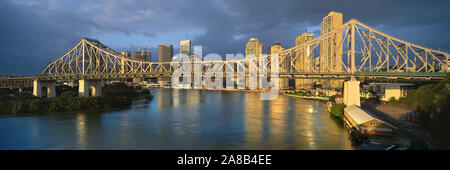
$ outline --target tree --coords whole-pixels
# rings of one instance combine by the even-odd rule
[[[61,93],[60,97],[64,98],[77,97],[78,95],[78,93],[74,91],[65,91]]]
[[[330,112],[331,114],[337,117],[342,118],[343,118],[344,114],[344,108],[347,106],[344,104],[335,104],[331,107]]]

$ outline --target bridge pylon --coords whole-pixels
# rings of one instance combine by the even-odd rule
[[[56,85],[56,81],[42,81],[35,79],[33,82],[33,95],[38,97],[42,97],[43,95],[43,93],[42,93],[44,89],[42,88],[45,88],[45,90],[44,92],[48,98],[51,98],[56,97],[56,91],[55,87]]]
[[[90,95],[93,96],[97,97],[102,95],[103,80],[94,80],[80,79],[79,82],[79,93],[78,93],[80,97],[89,97]]]
[[[355,76],[352,76],[351,79],[345,82],[344,83],[344,104],[347,106],[353,105],[360,106],[360,86],[359,88],[360,82],[356,80]]]

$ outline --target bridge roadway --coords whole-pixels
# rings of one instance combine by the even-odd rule
[[[359,79],[376,79],[378,80],[383,79],[390,80],[394,79],[403,80],[439,80],[444,79],[447,73],[443,72],[355,72],[355,74],[347,73],[279,73],[279,78],[311,79],[349,79],[352,75]],[[39,75],[32,77],[33,76],[21,77],[14,77],[0,78],[0,88],[20,88],[33,87],[33,80],[52,81],[56,80],[60,81],[88,79],[99,80],[105,80],[109,79],[111,80],[125,78],[132,78],[136,77],[149,78],[170,78],[172,75],[172,73],[159,73],[141,74],[138,73],[134,74],[127,74],[93,75],[79,76],[81,75],[67,76],[47,76]],[[203,73],[202,77],[206,76]],[[270,78],[270,71],[268,74]],[[192,73],[191,76],[195,76]],[[224,78],[227,76],[223,76]]]

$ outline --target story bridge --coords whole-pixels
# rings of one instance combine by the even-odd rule
[[[347,79],[351,77],[362,79],[368,78],[397,79],[416,79],[420,80],[443,79],[449,71],[450,58],[447,52],[432,49],[404,41],[372,28],[354,19],[347,22],[332,31],[301,44],[279,52],[279,60],[275,61],[273,55],[266,55],[260,56],[260,60],[253,58],[245,58],[230,60],[217,60],[213,61],[197,60],[190,60],[193,65],[200,64],[202,72],[199,76],[192,72],[180,73],[203,77],[208,74],[223,77],[237,77],[235,70],[239,70],[247,77],[254,74],[250,68],[258,68],[270,75],[272,63],[279,67],[279,78],[328,79]],[[127,58],[95,39],[83,38],[63,55],[47,65],[41,74],[31,77],[0,78],[0,88],[13,88],[34,87],[33,94],[41,97],[42,87],[47,87],[47,97],[55,97],[55,81],[79,80],[79,96],[88,96],[90,87],[92,90],[92,95],[97,96],[101,95],[102,80],[139,77],[150,78],[168,78],[172,76],[174,71],[183,67],[181,61],[159,62],[141,61]],[[325,62],[320,62],[318,68],[314,61],[319,56],[321,47],[327,46],[331,39],[335,45],[331,46],[334,52],[331,58],[333,65],[329,65]],[[227,71],[232,69],[233,73]]]

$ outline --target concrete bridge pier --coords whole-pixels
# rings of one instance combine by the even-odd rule
[[[344,103],[346,106],[355,105],[360,106],[360,88],[359,86],[360,82],[356,80],[356,79],[353,75],[350,80],[345,82],[344,83]]]
[[[80,80],[79,81],[79,96],[82,97],[94,96],[97,97],[101,96],[102,94],[103,81],[101,80],[90,80],[82,79]],[[89,93],[90,92],[92,93]]]
[[[56,97],[56,92],[55,88],[56,84],[56,81],[46,81],[34,80],[33,83],[33,95],[38,97],[42,97],[43,96],[42,91],[43,93],[43,88],[46,88],[46,95],[49,99],[50,98]]]

